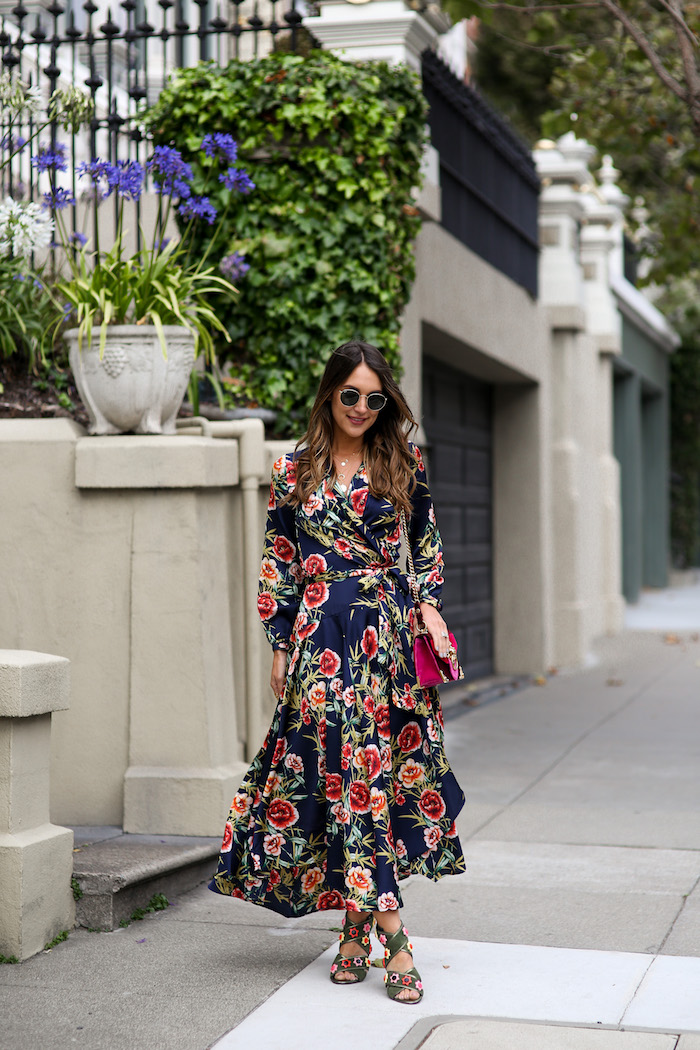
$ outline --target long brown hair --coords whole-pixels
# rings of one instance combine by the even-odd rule
[[[340,346],[331,355],[326,365],[310,415],[306,432],[297,445],[298,455],[295,487],[289,498],[296,504],[304,503],[318,488],[326,474],[334,472],[332,457],[333,421],[331,406],[334,391],[342,385],[357,366],[364,363],[379,376],[387,402],[372,426],[363,436],[366,450],[365,459],[369,489],[374,496],[387,499],[399,511],[411,512],[410,495],[416,486],[415,473],[416,462],[408,443],[408,436],[418,426],[384,356],[375,346],[359,341],[351,341]]]

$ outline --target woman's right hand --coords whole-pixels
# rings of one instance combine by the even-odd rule
[[[287,651],[283,649],[276,649],[273,654],[273,659],[270,683],[274,695],[278,700],[283,691],[286,675]]]

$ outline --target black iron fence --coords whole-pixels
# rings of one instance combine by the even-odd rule
[[[54,0],[44,9],[31,13],[21,0],[0,19],[0,69],[39,91],[42,106],[38,113],[12,118],[8,112],[0,112],[0,163],[6,162],[1,174],[0,195],[34,201],[51,188],[51,175],[40,173],[32,162],[41,144],[55,150],[58,137],[67,148],[67,172],[73,172],[72,194],[80,203],[82,184],[75,185],[75,164],[98,157],[108,162],[135,160],[143,164],[151,148],[140,122],[142,111],[158,96],[172,70],[210,58],[223,65],[231,59],[256,57],[278,48],[297,50],[317,44],[301,24],[306,10],[303,0],[224,0],[214,6],[211,0],[158,0],[151,8],[159,14],[150,21],[143,0],[124,0],[115,8],[100,9],[92,0],[79,4]],[[74,134],[59,133],[55,122],[47,125],[38,142],[33,136],[46,117],[48,102],[55,89],[79,88],[92,98],[95,112],[87,130]],[[76,208],[72,208],[72,232],[76,234]],[[140,221],[140,201],[136,202],[136,230]],[[23,140],[30,144],[16,153]]]
[[[479,95],[456,77],[434,52],[426,51],[421,58],[424,90],[430,106],[429,120],[432,144],[440,154],[440,176],[442,195],[442,225],[470,249],[533,294],[537,294],[538,248],[538,205],[539,181],[531,154],[499,116]]]

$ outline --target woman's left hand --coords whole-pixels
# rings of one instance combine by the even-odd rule
[[[450,643],[448,629],[446,624],[438,610],[432,605],[428,603],[422,602],[419,605],[426,627],[429,632],[434,649],[442,658],[447,657]]]

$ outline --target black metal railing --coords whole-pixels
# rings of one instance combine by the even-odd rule
[[[430,108],[429,121],[432,143],[439,153],[442,200],[442,225],[474,252],[536,296],[538,265],[538,207],[539,181],[531,154],[498,114],[471,88],[459,80],[433,51],[425,51],[422,57],[422,73],[424,89]]]
[[[136,160],[143,164],[151,148],[139,120],[144,108],[158,96],[173,69],[211,58],[223,65],[231,59],[257,57],[281,46],[293,50],[318,45],[302,26],[305,8],[302,0],[217,0],[215,11],[212,0],[157,0],[158,26],[148,21],[144,0],[124,0],[114,9],[100,10],[92,0],[77,5],[74,0],[54,0],[40,13],[31,14],[21,0],[0,21],[0,72],[7,72],[40,91],[44,115],[54,89],[76,87],[90,94],[96,110],[87,130],[74,134],[59,132],[54,121],[40,138],[54,150],[58,138],[67,148],[68,173],[74,172],[77,163],[98,157],[113,164],[118,160]],[[37,200],[51,187],[49,174],[39,175],[32,163],[40,144],[35,139],[1,169],[0,200],[6,193],[18,199]],[[20,139],[29,139],[46,119],[39,114],[13,120],[0,111],[0,163],[8,160]],[[82,184],[76,186],[73,174],[72,193],[79,201]],[[140,202],[134,202],[137,230],[140,220]],[[76,232],[76,209],[71,209],[72,234]]]

